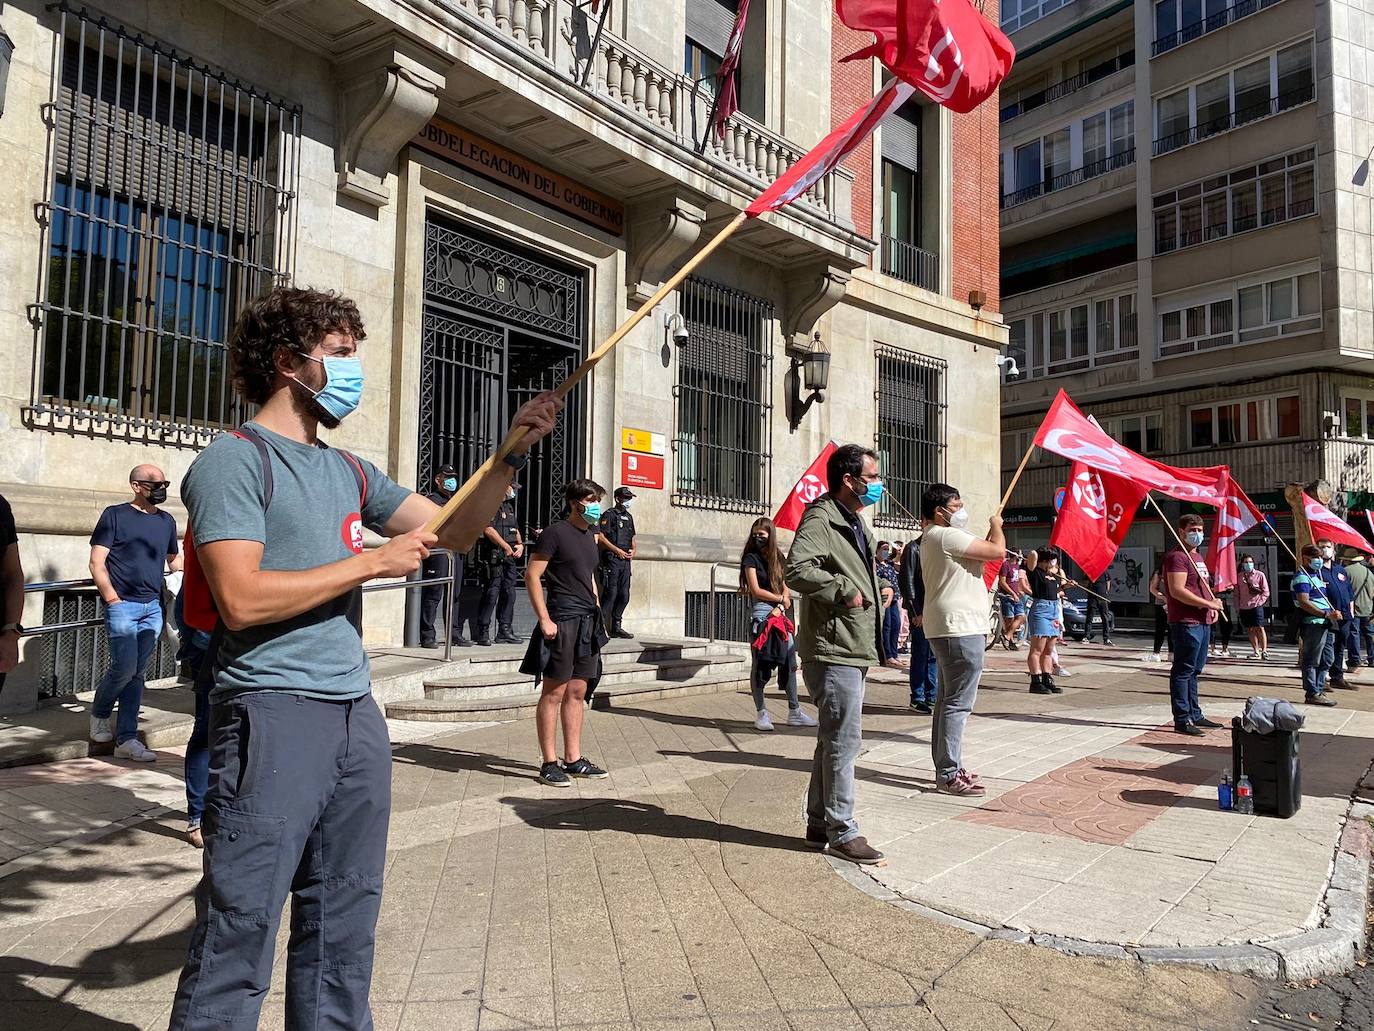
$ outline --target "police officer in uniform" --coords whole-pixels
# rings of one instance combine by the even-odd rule
[[[450,556],[447,552],[438,552],[422,562],[422,574],[425,579],[446,576],[452,563],[454,578],[447,624],[452,644],[461,647],[469,647],[471,642],[463,637],[463,618],[461,612],[461,598],[462,582],[465,570],[465,555]],[[445,594],[446,584],[438,583],[425,586],[421,590],[420,625],[420,646],[426,648],[436,647],[435,619]],[[433,489],[425,496],[442,507],[458,488],[457,472],[451,464],[441,466],[434,478]]]
[[[631,580],[631,563],[636,551],[635,524],[630,512],[634,493],[629,489],[621,486],[614,494],[616,504],[601,517],[597,544],[602,548],[599,573],[602,616],[611,637],[630,639],[633,635],[625,630],[622,625],[623,615],[629,600]]]
[[[475,636],[475,644],[488,647],[492,642],[489,635],[492,620],[495,615],[498,631],[495,640],[499,643],[523,643],[514,635],[512,627],[516,591],[520,583],[519,564],[524,555],[524,542],[518,526],[514,503],[516,489],[513,483],[508,489],[506,497],[480,543],[485,560],[481,570],[483,592]]]

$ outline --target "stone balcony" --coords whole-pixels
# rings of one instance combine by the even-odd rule
[[[378,206],[390,202],[389,177],[400,149],[436,114],[590,185],[625,204],[633,286],[645,286],[719,222],[739,210],[819,140],[792,141],[738,112],[731,117],[723,141],[711,136],[703,148],[711,97],[690,79],[639,52],[606,28],[598,38],[596,23],[568,0],[220,0],[271,30],[329,56],[336,65],[346,127],[340,146],[340,191]],[[782,211],[745,225],[730,245],[783,270],[790,279],[825,280],[827,296],[852,268],[865,264],[876,243],[855,233],[851,217],[852,173],[842,169],[823,178],[805,197]],[[648,233],[652,258],[634,254]],[[666,221],[671,238],[666,249],[659,237]]]

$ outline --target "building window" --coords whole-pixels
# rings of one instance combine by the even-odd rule
[[[718,87],[717,78],[737,14],[738,7],[737,0],[688,0],[686,7],[686,27],[684,51],[684,72],[687,78],[698,83],[708,95],[713,97]],[[735,73],[735,86],[739,96],[739,69]]]
[[[1015,180],[1009,194],[1004,191],[1002,206],[1009,207],[1057,190],[1067,188],[1134,162],[1134,108],[1132,100],[1112,108],[1095,113],[1081,120],[1077,137],[1069,125],[1016,148],[1012,151]]]
[[[886,345],[876,349],[877,373],[876,407],[877,421],[875,440],[887,492],[875,511],[875,524],[915,528],[922,492],[931,484],[945,479],[946,404],[945,385],[947,365],[945,361]]]
[[[1310,148],[1153,196],[1156,255],[1314,214],[1316,210],[1314,150]]]
[[[1152,56],[1158,56],[1201,36],[1270,6],[1279,0],[1164,0],[1155,3],[1155,38],[1152,49]]]
[[[1022,377],[1029,379],[1067,374],[1133,360],[1138,356],[1134,293],[1093,299],[1089,302],[1014,319],[1009,324],[1009,345],[1006,353],[1015,359]]]
[[[1102,420],[1108,434],[1128,448],[1142,454],[1158,453],[1164,450],[1161,412],[1147,413],[1112,417]]]
[[[53,172],[45,201],[44,272],[35,312],[39,326],[38,366],[29,414],[35,425],[66,429],[77,425],[164,442],[200,443],[216,429],[238,424],[246,415],[230,387],[226,342],[238,310],[249,298],[292,274],[301,113],[142,38],[63,8],[55,96],[50,118]]]
[[[938,255],[920,247],[924,229],[922,213],[923,184],[921,170],[924,157],[920,124],[921,108],[915,107],[909,114],[903,110],[885,122],[881,134],[883,210],[881,269],[884,273],[932,291],[940,290]]]
[[[688,279],[681,292],[681,311],[690,337],[678,350],[678,381],[674,391],[676,408],[674,504],[759,514],[768,511],[771,462],[770,420],[772,393],[773,307],[767,300],[696,278]]]
[[[1158,156],[1216,134],[1310,101],[1313,97],[1312,41],[1308,40],[1160,98],[1155,101],[1156,135],[1153,152]]]
[[[1342,414],[1343,422],[1342,431],[1345,437],[1374,440],[1374,392],[1353,390],[1344,390],[1342,394]]]
[[[1004,31],[1011,32],[1030,24],[1066,5],[1071,0],[1007,0],[1001,10],[1001,24]]]
[[[1197,406],[1189,409],[1189,448],[1198,449],[1300,437],[1301,432],[1298,394],[1291,394],[1243,401]]]
[[[1226,296],[1199,300],[1185,304],[1160,302],[1158,354],[1162,358],[1319,330],[1322,326],[1319,274],[1314,271],[1284,276],[1276,279],[1246,282],[1230,287]]]

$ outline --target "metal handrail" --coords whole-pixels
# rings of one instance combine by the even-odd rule
[[[1003,196],[1001,205],[1003,209],[1013,207],[1044,195],[1074,186],[1112,171],[1129,166],[1135,162],[1135,147],[1130,147],[1107,157],[1034,184]]]
[[[1036,92],[1025,96],[1002,108],[999,114],[999,122],[1005,122],[1077,91],[1135,64],[1135,56],[1132,50],[1100,63],[1075,76],[1062,80]]]
[[[1313,85],[1308,85],[1270,99],[1265,102],[1229,112],[1225,115],[1157,139],[1153,143],[1154,156],[1159,157],[1208,138],[1283,112],[1312,101],[1315,96]]]
[[[721,568],[735,572],[736,577],[736,583],[725,585],[733,590],[738,588],[739,563],[717,562],[711,565],[708,594],[708,641],[713,644],[716,639],[716,597],[718,584],[716,578],[716,570]]]
[[[1222,11],[1184,26],[1180,29],[1157,38],[1152,45],[1152,56],[1159,56],[1191,41],[1275,4],[1279,0],[1241,0]]]
[[[452,616],[452,594],[455,582],[451,561],[448,575],[362,585],[361,591],[365,593],[397,589],[409,589],[441,583],[445,585],[444,609],[446,620]],[[20,637],[38,637],[75,630],[100,627],[105,625],[104,617],[95,617],[91,619],[52,624],[41,624],[35,627],[26,627]],[[23,585],[24,594],[39,593],[54,590],[77,590],[96,587],[94,579],[83,579],[32,583]],[[444,661],[450,661],[452,656],[452,628],[448,627],[445,636]],[[451,554],[448,550],[435,548],[430,551],[431,556]]]

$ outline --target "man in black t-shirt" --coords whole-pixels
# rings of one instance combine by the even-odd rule
[[[91,536],[90,571],[104,602],[110,666],[98,686],[91,710],[90,739],[99,744],[115,739],[115,757],[144,762],[155,762],[155,754],[137,739],[138,718],[144,687],[144,672],[164,626],[161,596],[164,564],[173,571],[181,569],[176,523],[172,516],[157,507],[166,501],[169,482],[158,467],[140,464],[130,472],[133,500],[104,509]],[[119,712],[115,729],[109,725],[117,701]]]
[[[16,527],[11,508],[4,497],[0,495],[0,690],[4,685],[6,674],[16,667],[18,660],[18,641],[22,630],[21,621],[24,602],[24,576],[20,560]]]
[[[545,529],[536,542],[526,571],[526,583],[538,623],[535,633],[543,637],[548,656],[542,666],[543,685],[536,715],[541,759],[540,780],[552,786],[568,787],[572,776],[603,780],[608,774],[581,755],[580,740],[587,686],[600,675],[600,649],[606,638],[601,622],[595,584],[598,550],[595,529],[599,524],[604,487],[587,478],[571,481],[564,490],[569,516]],[[560,719],[564,737],[564,758],[560,765],[556,745]]]
[[[1093,642],[1093,620],[1095,615],[1100,618],[1103,636],[1103,645],[1112,646],[1111,634],[1114,628],[1114,618],[1108,598],[1113,581],[1105,570],[1099,577],[1092,581],[1091,590],[1095,593],[1087,595],[1085,626],[1088,642]]]

